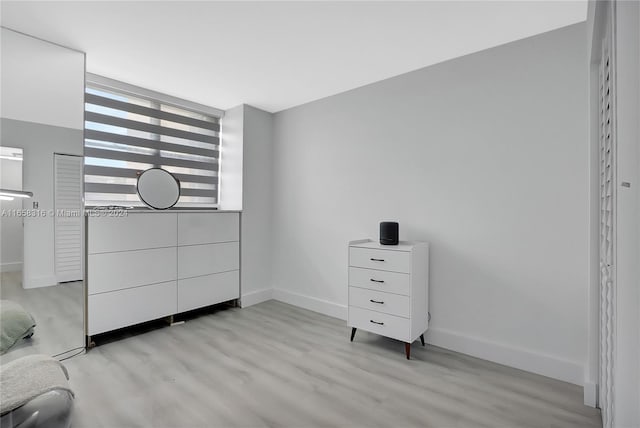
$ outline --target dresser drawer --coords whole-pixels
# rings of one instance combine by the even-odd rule
[[[365,309],[349,306],[349,318],[348,322],[349,326],[406,342],[411,342],[410,333],[411,327],[411,323],[409,319]]]
[[[409,273],[411,265],[411,253],[403,251],[373,249],[353,247],[350,247],[349,252],[350,262],[350,266],[382,270],[396,272]]]
[[[178,312],[182,312],[219,303],[239,298],[239,271],[233,271],[178,280]]]
[[[120,217],[88,217],[88,232],[87,237],[88,241],[87,250],[89,254],[124,251],[177,246],[177,213],[154,213],[130,213],[126,216]]]
[[[222,243],[201,245],[185,246],[178,247],[177,267],[178,279],[182,279],[187,278],[217,273],[239,269],[239,242],[230,242],[226,243]]]
[[[176,301],[177,285],[175,280],[163,283],[88,296],[88,335],[93,335],[135,324],[160,318],[176,313]]]
[[[90,295],[145,285],[176,280],[177,276],[176,262],[177,252],[176,247],[95,254],[89,254],[88,259],[88,294]]]
[[[355,306],[406,318],[410,318],[410,298],[407,296],[381,292],[354,287],[349,287],[349,306]]]
[[[411,288],[410,285],[410,275],[405,273],[401,273],[384,271],[354,267],[349,267],[349,285],[357,287],[409,296]]]
[[[178,213],[178,246],[186,245],[205,244],[222,242],[239,241],[239,214],[235,213]]]

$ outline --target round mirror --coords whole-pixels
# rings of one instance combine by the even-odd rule
[[[143,171],[139,176],[137,182],[137,192],[142,202],[151,208],[156,209],[167,209],[172,207],[177,203],[180,196],[180,182],[169,172],[160,168],[153,168]]]

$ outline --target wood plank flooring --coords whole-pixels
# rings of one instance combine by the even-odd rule
[[[129,331],[119,340],[98,337],[98,346],[86,354],[65,361],[76,397],[73,427],[430,427],[601,427],[599,411],[582,405],[582,388],[565,383],[430,346],[423,347],[417,342],[412,345],[412,361],[406,361],[402,343],[358,330],[354,342],[349,341],[350,330],[343,321],[274,301],[270,301],[245,309],[224,309],[188,320],[185,324],[159,328],[136,334]]]
[[[8,352],[0,357],[0,362],[5,363],[22,356],[39,353],[49,355],[55,355],[76,348],[84,346],[84,286],[82,281],[64,283],[53,286],[27,289],[22,288],[22,272],[5,272],[0,275],[0,298],[15,301],[21,305],[33,316],[37,324],[32,338],[20,341]]]

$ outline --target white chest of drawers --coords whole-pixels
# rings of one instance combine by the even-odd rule
[[[349,264],[348,325],[352,327],[351,341],[353,341],[357,328],[405,342],[406,358],[410,359],[410,345],[419,337],[424,345],[424,333],[428,328],[428,304],[429,248],[427,243],[402,241],[397,245],[382,245],[374,241],[368,239],[349,242]]]
[[[89,336],[194,309],[239,298],[239,214],[216,212],[131,212],[125,217],[109,217],[101,216],[88,218],[87,267],[87,335]]]

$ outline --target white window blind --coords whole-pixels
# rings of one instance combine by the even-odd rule
[[[616,196],[616,146],[615,123],[616,118],[614,58],[612,54],[611,28],[609,24],[603,43],[600,70],[600,128],[599,132],[600,146],[600,332],[600,364],[599,405],[602,411],[603,428],[615,427],[614,415],[615,399],[615,371],[616,349],[615,337],[616,321],[616,277],[615,260]]]
[[[197,207],[208,208],[217,206],[218,191],[220,115],[216,115],[216,110],[209,108],[205,112],[182,107],[189,102],[179,100],[181,105],[164,102],[161,98],[173,98],[121,83],[103,84],[112,81],[103,78],[88,79],[85,96],[85,166],[84,170],[85,190],[85,204],[89,206],[120,205],[143,206],[136,192],[137,175],[148,168],[159,167],[171,172],[180,181],[181,195],[176,207]]]

